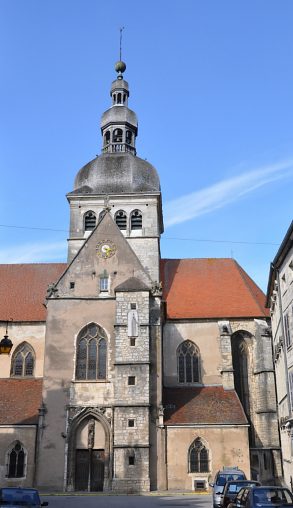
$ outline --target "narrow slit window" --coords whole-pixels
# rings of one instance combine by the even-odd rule
[[[108,292],[109,286],[109,281],[108,277],[100,277],[100,292]]]
[[[129,376],[128,379],[128,385],[132,386],[135,385],[135,376]]]

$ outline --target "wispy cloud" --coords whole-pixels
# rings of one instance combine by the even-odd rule
[[[164,221],[166,227],[185,222],[223,207],[237,200],[241,197],[267,184],[293,175],[293,159],[289,159],[270,165],[261,167],[244,173],[232,178],[220,181],[211,186],[180,197],[166,203],[164,210]]]
[[[66,242],[49,242],[47,243],[28,243],[21,245],[15,245],[4,249],[0,249],[0,263],[20,263],[43,262],[47,262],[58,261],[66,259]]]

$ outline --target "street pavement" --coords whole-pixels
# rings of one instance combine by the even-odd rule
[[[167,495],[158,495],[154,494],[142,496],[129,495],[131,496],[107,495],[103,494],[91,495],[41,495],[41,500],[49,502],[49,508],[137,508],[139,505],[139,508],[212,508],[212,495],[185,494]]]

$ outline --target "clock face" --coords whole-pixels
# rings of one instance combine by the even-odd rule
[[[116,247],[114,243],[112,241],[108,240],[103,240],[98,243],[96,248],[98,256],[102,258],[107,259],[114,255],[116,251]]]

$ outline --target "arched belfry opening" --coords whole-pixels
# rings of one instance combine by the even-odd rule
[[[251,349],[252,345],[251,336],[248,332],[240,331],[233,334],[231,338],[232,356],[234,375],[234,382],[235,388],[242,405],[247,418],[250,424],[249,433],[250,446],[254,446],[255,441],[254,432],[251,420],[251,384],[252,380],[251,363]]]
[[[83,408],[78,415],[69,420],[68,440],[67,475],[67,491],[83,491],[92,492],[105,491],[109,490],[110,460],[110,426],[108,421],[102,411],[89,408]]]

